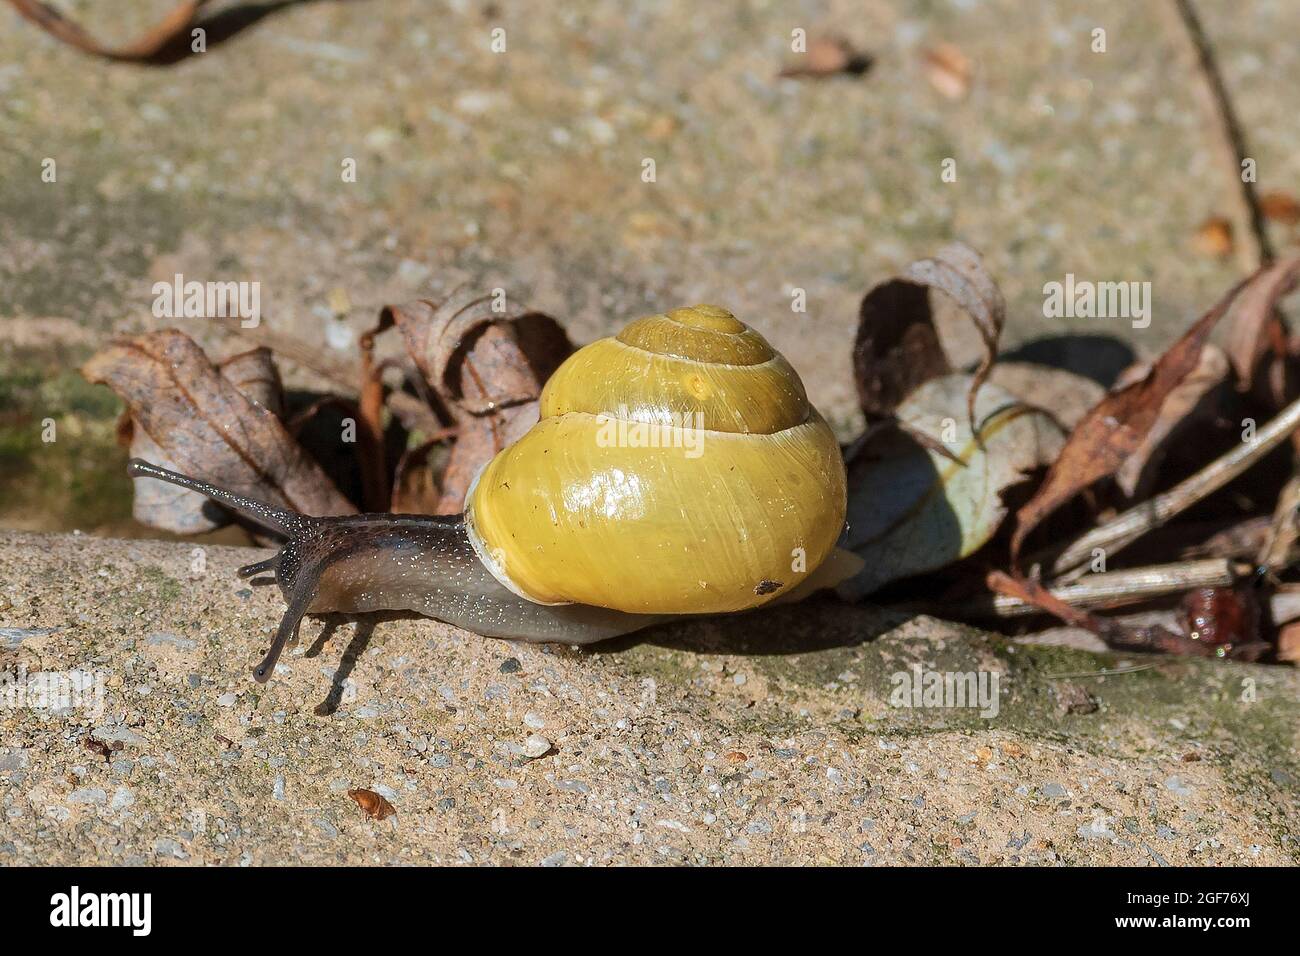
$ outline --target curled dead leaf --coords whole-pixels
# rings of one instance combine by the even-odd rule
[[[188,41],[190,29],[201,9],[210,0],[185,0],[173,8],[162,20],[140,37],[121,46],[105,45],[90,35],[84,28],[41,0],[9,0],[10,4],[24,17],[58,40],[84,52],[111,60],[147,62],[156,60],[179,41]]]
[[[141,523],[179,533],[202,533],[229,524],[233,519],[230,513],[213,505],[202,495],[149,479],[139,479],[134,483],[133,516]],[[226,358],[216,365],[222,376],[233,384],[246,397],[279,417],[283,416],[283,387],[270,349],[256,348]],[[177,468],[170,451],[162,447],[147,433],[135,427],[129,410],[124,412],[118,428],[119,441],[129,447],[131,455],[173,470]]]
[[[1008,513],[1002,493],[1054,459],[1065,436],[1047,414],[1019,401],[998,386],[986,384],[977,392],[975,410],[979,441],[969,426],[965,406],[972,376],[956,374],[924,383],[898,407],[899,429],[886,429],[867,444],[849,465],[847,529],[842,545],[863,558],[863,568],[836,589],[846,599],[857,600],[893,581],[946,566],[973,553],[989,541]],[[946,449],[929,448],[921,436]]]
[[[994,366],[989,377],[989,383],[1005,389],[1025,403],[1041,409],[1051,415],[1055,421],[1065,429],[1072,429],[1103,396],[1107,390],[1093,379],[1065,369],[1026,361],[1007,360],[1002,359]]]
[[[348,796],[353,799],[365,814],[372,820],[381,821],[395,814],[396,810],[393,806],[384,796],[368,789],[360,788],[354,788],[347,791]]]
[[[970,352],[961,335],[972,326],[978,338],[978,364],[968,398],[968,418],[973,419],[974,394],[987,377],[996,357],[998,340],[1005,320],[1005,299],[977,253],[962,243],[954,243],[940,249],[933,257],[913,262],[902,276],[877,285],[862,300],[853,354],[855,380],[861,406],[869,424],[893,417],[896,408],[916,387],[965,363]]]
[[[572,344],[556,320],[541,313],[501,306],[501,300],[493,295],[477,295],[463,289],[438,306],[424,299],[384,308],[381,321],[396,325],[413,360],[455,420],[458,434],[442,477],[438,514],[460,511],[472,477],[483,463],[524,434],[538,419],[538,400],[544,383],[572,351]]]
[[[437,512],[441,497],[430,463],[431,457],[447,436],[438,436],[407,450],[400,459],[394,477],[391,504],[392,512],[402,514],[432,514]]]
[[[109,385],[125,402],[132,419],[132,454],[266,502],[312,515],[349,514],[356,511],[314,460],[302,449],[270,409],[241,392],[187,335],[173,329],[120,340],[92,357],[81,371],[90,382]],[[136,478],[136,518],[149,525],[184,534],[197,530],[195,516],[201,509],[216,508],[200,496],[147,478]],[[231,366],[243,381],[266,383],[266,369],[249,378],[248,369],[262,366],[263,356],[242,356]]]
[[[862,75],[870,69],[873,61],[869,55],[857,50],[849,41],[841,37],[817,37],[809,42],[805,53],[795,62],[783,69],[779,75],[788,78],[822,78],[839,74]]]
[[[1143,499],[1154,490],[1160,467],[1170,448],[1210,417],[1215,404],[1214,393],[1227,379],[1229,368],[1228,358],[1223,351],[1213,344],[1207,344],[1203,349],[1196,368],[1166,396],[1150,429],[1116,472],[1116,482],[1129,499]]]
[[[1264,357],[1276,339],[1270,326],[1278,323],[1273,306],[1293,289],[1300,275],[1300,256],[1294,255],[1279,260],[1260,271],[1240,293],[1233,304],[1225,323],[1227,327],[1226,349],[1239,384],[1243,390],[1251,390]]]

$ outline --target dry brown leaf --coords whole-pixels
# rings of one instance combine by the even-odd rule
[[[376,327],[363,333],[358,340],[361,357],[361,381],[359,389],[357,424],[357,437],[360,454],[363,499],[366,510],[373,512],[389,511],[392,490],[387,465],[383,417],[385,402],[385,389],[382,376],[385,363],[376,362],[373,349],[375,336],[391,324],[385,315]]]
[[[1259,196],[1259,204],[1262,214],[1268,219],[1289,226],[1293,226],[1300,222],[1300,200],[1291,194],[1283,191],[1274,190]]]
[[[1225,258],[1231,255],[1234,249],[1233,227],[1230,221],[1223,216],[1215,216],[1205,220],[1199,225],[1193,238],[1193,247],[1196,252],[1206,256]]]
[[[957,337],[942,321],[946,309],[930,295],[930,289],[940,292],[976,330],[983,348],[967,399],[969,421],[974,422],[973,399],[993,366],[1006,309],[1002,294],[977,253],[959,242],[941,248],[933,257],[913,262],[902,276],[877,285],[862,300],[853,354],[855,379],[861,405],[869,423],[890,419],[900,402],[923,383],[953,370],[944,340]]]
[[[53,7],[39,0],[8,0],[16,11],[55,38],[84,52],[109,59],[124,61],[152,61],[181,39],[188,40],[190,28],[200,10],[210,0],[185,0],[172,9],[161,21],[140,37],[121,46],[109,46],[101,43],[85,31],[80,25],[66,17]]]
[[[212,504],[205,496],[150,479],[137,479],[134,484],[133,516],[142,523],[177,533],[197,534],[225,526],[234,520],[231,513]],[[283,415],[283,387],[270,350],[260,347],[223,359],[217,366],[222,375],[250,400],[269,410],[279,418]],[[171,470],[184,469],[172,457],[171,453],[144,431],[136,428],[129,410],[124,412],[118,427],[118,439],[130,449],[130,454]]]
[[[274,413],[243,394],[190,338],[173,329],[120,340],[92,357],[81,371],[90,382],[108,385],[125,401],[132,418],[132,453],[151,461],[272,504],[312,515],[349,514],[356,511],[316,463],[289,434]],[[147,478],[136,478],[138,519],[155,527],[182,532],[191,530],[194,493],[178,489],[168,498],[154,495],[148,484],[162,484]],[[242,371],[254,360],[241,360],[235,367]],[[139,500],[155,503],[142,512]]]
[[[1248,391],[1253,387],[1262,360],[1273,342],[1278,340],[1269,327],[1277,321],[1273,305],[1293,289],[1300,275],[1300,255],[1294,255],[1277,261],[1263,269],[1238,296],[1231,309],[1227,322],[1226,349],[1241,388]]]
[[[519,438],[538,420],[538,400],[544,383],[572,351],[572,344],[559,324],[547,315],[510,308],[495,311],[496,297],[460,291],[439,306],[424,299],[384,308],[383,320],[397,324],[409,352],[425,378],[450,411],[459,430],[444,473],[438,513],[454,513],[462,510],[465,493],[478,469],[499,451]]]
[[[396,810],[393,806],[384,796],[368,789],[360,788],[354,788],[347,791],[348,796],[353,799],[365,814],[372,820],[381,821],[395,814]]]
[[[869,55],[855,49],[852,44],[842,37],[819,37],[810,41],[806,51],[798,61],[783,69],[779,76],[790,78],[822,78],[839,74],[860,75],[866,72],[872,64],[872,59]]]
[[[1202,350],[1197,366],[1182,382],[1175,386],[1161,404],[1156,420],[1132,454],[1128,456],[1116,473],[1116,482],[1127,497],[1132,500],[1145,498],[1153,490],[1160,468],[1170,448],[1199,423],[1205,420],[1214,404],[1212,394],[1228,378],[1229,362],[1223,350],[1209,343]]]
[[[223,359],[218,365],[222,375],[252,401],[262,406],[279,418],[283,418],[284,410],[283,385],[271,349],[258,347]]]
[[[1012,567],[1018,567],[1021,546],[1032,529],[1061,505],[1102,478],[1112,476],[1140,446],[1158,418],[1165,399],[1198,365],[1202,348],[1211,331],[1242,289],[1263,275],[1259,273],[1238,285],[1186,332],[1156,361],[1145,378],[1108,394],[1075,428],[1034,497],[1018,511],[1011,543]]]
[[[973,68],[970,60],[958,47],[950,43],[940,43],[923,51],[922,55],[927,78],[934,89],[947,98],[953,100],[961,100],[969,93],[972,82]]]

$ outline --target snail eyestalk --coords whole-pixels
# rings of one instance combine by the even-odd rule
[[[312,524],[312,519],[299,513],[280,508],[218,487],[204,481],[173,472],[139,458],[131,458],[128,463],[128,473],[132,478],[146,477],[172,484],[205,496],[232,510],[251,521],[287,536],[305,531]]]

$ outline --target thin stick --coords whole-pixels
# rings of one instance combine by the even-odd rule
[[[1086,576],[1076,583],[1049,589],[1051,595],[1072,606],[1083,608],[1111,608],[1181,593],[1198,588],[1231,586],[1237,582],[1248,567],[1221,557],[1170,564],[1120,570]],[[998,594],[982,597],[975,602],[961,606],[959,610],[973,616],[1012,618],[1043,613],[1041,608],[1010,595]],[[952,605],[943,608],[949,614],[953,613]]]
[[[1280,571],[1287,565],[1288,559],[1300,533],[1296,523],[1297,514],[1300,509],[1300,475],[1293,474],[1279,496],[1267,538],[1260,549],[1256,563],[1272,572]]]
[[[1271,620],[1276,625],[1286,624],[1300,617],[1300,591],[1293,586],[1284,585],[1270,597],[1269,604]]]
[[[1199,78],[1196,89],[1203,111],[1209,119],[1210,136],[1218,161],[1235,186],[1230,192],[1239,260],[1244,271],[1249,274],[1274,257],[1266,231],[1264,217],[1252,182],[1242,178],[1242,163],[1247,157],[1244,135],[1209,42],[1191,0],[1168,0],[1167,10],[1172,27],[1172,37],[1192,64]]]
[[[1080,537],[1057,558],[1052,567],[1053,575],[1059,575],[1077,567],[1090,559],[1095,549],[1101,549],[1110,557],[1149,531],[1160,526],[1240,475],[1284,442],[1291,433],[1300,427],[1300,399],[1290,404],[1258,431],[1253,441],[1237,446],[1168,491],[1130,509]]]

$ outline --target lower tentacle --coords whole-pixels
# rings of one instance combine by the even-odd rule
[[[303,618],[315,597],[318,574],[314,571],[300,577],[292,595],[285,613],[282,618],[270,648],[264,658],[253,671],[253,678],[260,683],[266,683],[272,673],[281,654],[290,637],[295,635]]]

